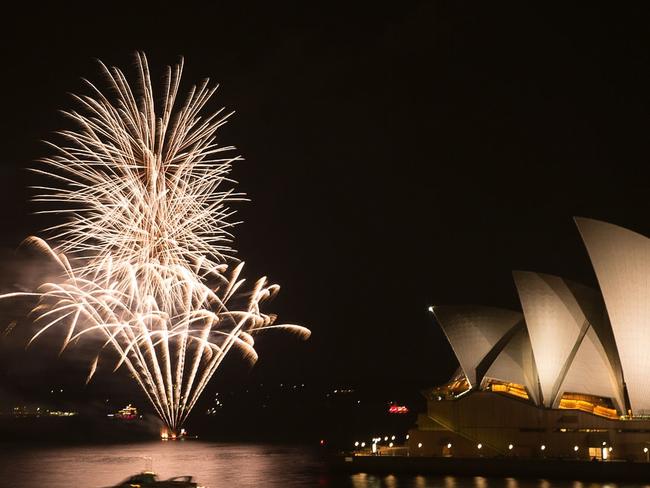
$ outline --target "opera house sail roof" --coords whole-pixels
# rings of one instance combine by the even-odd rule
[[[592,262],[611,322],[611,326],[620,358],[631,409],[635,415],[650,415],[650,239],[637,233],[612,224],[590,219],[576,218],[576,222]]]
[[[650,416],[650,277],[650,239],[636,233],[611,224],[577,217],[576,222],[592,262],[601,292],[556,276],[528,271],[514,271],[513,277],[523,312],[480,306],[433,306],[433,312],[459,361],[463,373],[471,390],[494,387],[495,382],[518,385],[533,404],[549,408],[564,408],[568,399],[594,398],[597,403],[603,401],[621,415]]]
[[[619,411],[624,411],[623,391],[596,330],[604,329],[600,323],[603,319],[600,297],[594,291],[556,276],[538,273],[517,271],[513,275],[524,313],[538,372],[543,403],[547,407],[557,407],[564,392],[577,392],[613,399]]]
[[[489,378],[525,385],[531,397],[536,399],[537,381],[529,342],[521,313],[492,307],[466,306],[435,306],[433,312],[441,325],[458,359],[462,370],[471,388],[478,388],[485,378]]]

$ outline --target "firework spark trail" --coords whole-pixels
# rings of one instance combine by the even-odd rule
[[[214,135],[229,117],[222,109],[206,117],[200,113],[216,89],[206,80],[191,89],[184,101],[177,100],[183,64],[167,68],[162,91],[162,100],[158,111],[147,61],[143,54],[137,54],[138,82],[133,88],[119,69],[101,65],[110,85],[112,97],[87,81],[93,96],[75,96],[81,110],[64,112],[76,123],[76,129],[59,132],[64,144],[50,144],[54,154],[33,170],[53,182],[46,186],[38,186],[35,200],[55,207],[41,211],[65,216],[65,221],[45,230],[54,246],[35,236],[26,240],[50,256],[61,268],[62,280],[44,284],[34,293],[12,293],[1,296],[34,295],[40,298],[32,313],[40,327],[30,343],[52,328],[63,327],[67,333],[61,350],[85,337],[104,337],[99,352],[90,367],[89,381],[97,369],[100,351],[111,347],[119,356],[115,371],[124,364],[168,427],[177,432],[228,352],[233,348],[240,348],[249,359],[256,360],[253,334],[268,328],[286,329],[307,338],[310,330],[292,324],[274,325],[275,316],[261,313],[261,305],[275,295],[280,288],[261,277],[247,294],[241,291],[246,281],[241,277],[243,265],[233,258],[230,203],[245,198],[231,189],[235,182],[228,177],[233,162],[240,158],[223,154],[234,148],[218,146]]]

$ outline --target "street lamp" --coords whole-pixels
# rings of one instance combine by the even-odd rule
[[[483,447],[481,443],[477,444],[477,447],[479,450],[483,448],[481,447]]]
[[[646,462],[650,462],[650,455],[648,447],[644,447],[644,449],[643,450],[646,456]]]
[[[429,312],[432,313],[434,312],[434,308],[433,306],[429,306],[428,309]]]
[[[509,444],[508,447],[509,450],[512,450],[514,446],[512,445],[514,444]]]
[[[420,443],[422,442],[418,443],[417,447],[418,445],[418,448],[422,448],[422,443]]]

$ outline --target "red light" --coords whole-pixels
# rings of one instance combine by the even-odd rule
[[[389,408],[389,410],[388,410],[390,414],[405,414],[409,412],[409,410],[406,406],[402,406],[393,404]]]

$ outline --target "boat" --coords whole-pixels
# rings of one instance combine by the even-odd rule
[[[194,481],[192,476],[181,476],[170,478],[166,480],[160,480],[154,472],[146,471],[141,473],[131,476],[122,482],[107,488],[132,488],[136,487],[141,488],[204,488]]]

